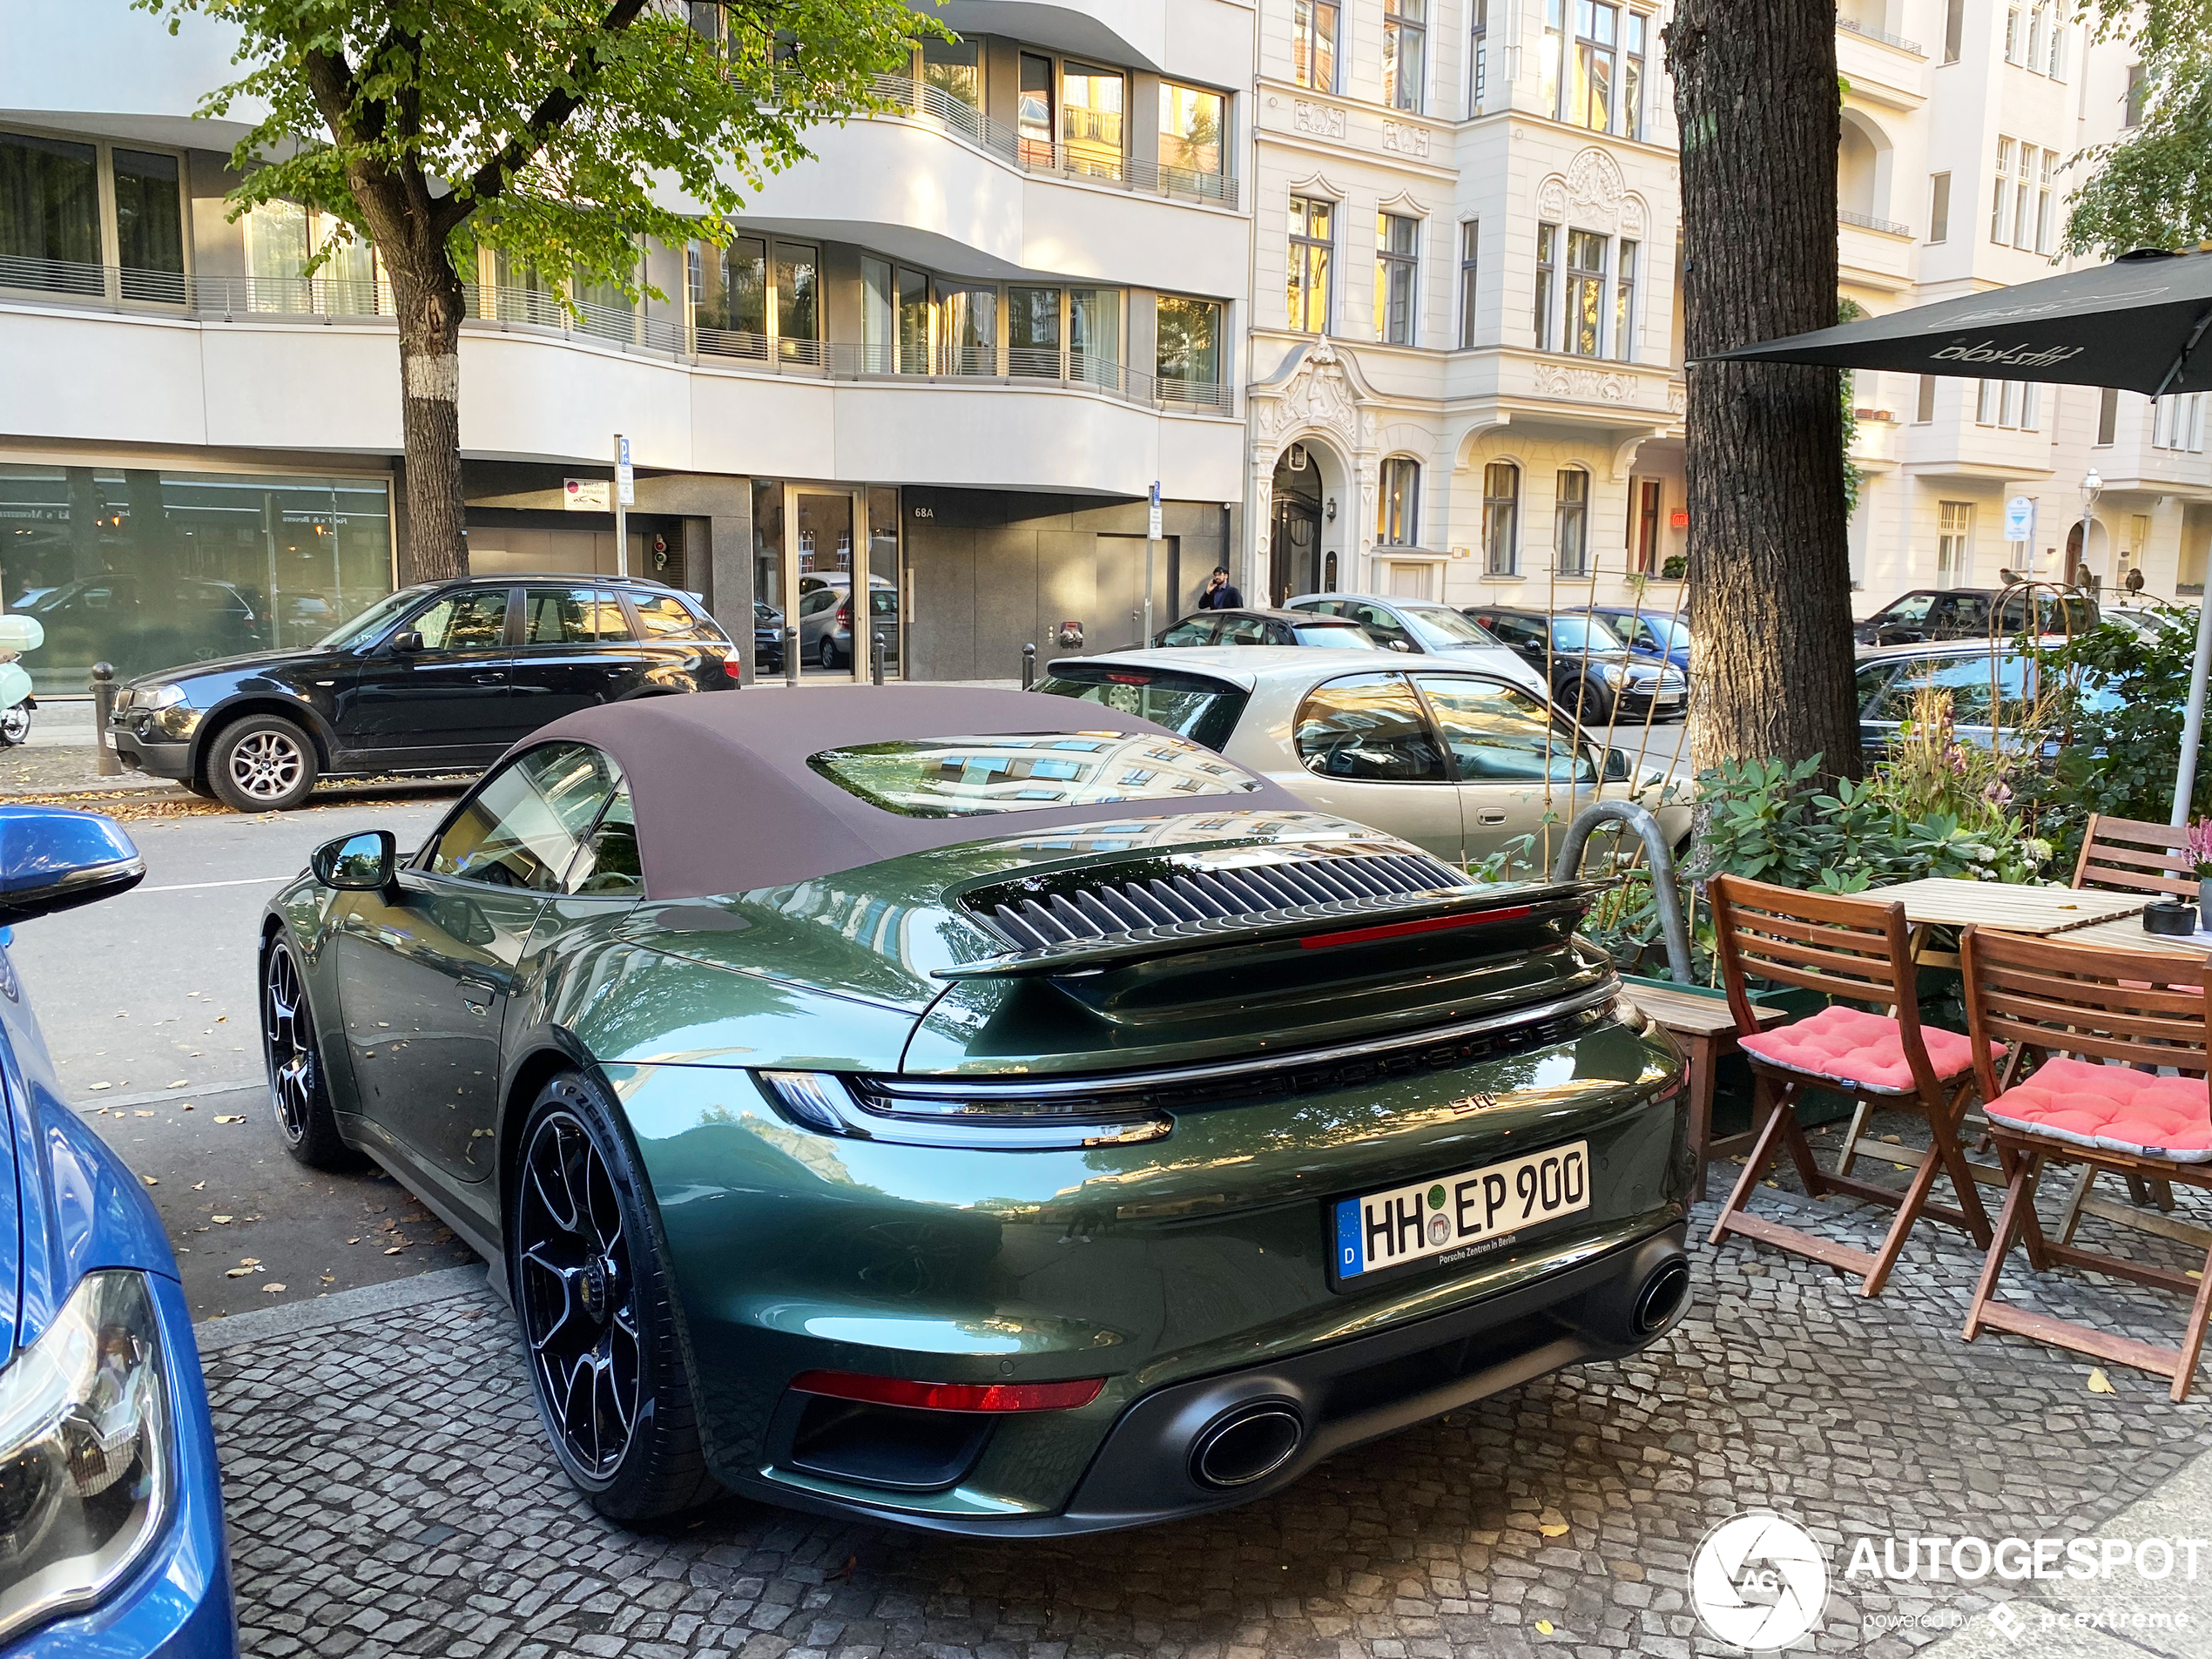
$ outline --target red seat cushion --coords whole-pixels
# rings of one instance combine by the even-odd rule
[[[1771,1064],[1845,1085],[1884,1093],[1911,1094],[1916,1086],[1896,1019],[1840,1003],[1773,1030],[1739,1037],[1740,1047]],[[1942,1028],[1923,1025],[1919,1030],[1936,1078],[1943,1081],[1966,1070],[1973,1062],[1970,1038]],[[1992,1043],[1993,1057],[2002,1050]]]
[[[2212,1100],[2204,1080],[2159,1075],[2067,1058],[2054,1058],[1986,1108],[1989,1118],[2011,1128],[2086,1146],[2187,1163],[2212,1162]]]

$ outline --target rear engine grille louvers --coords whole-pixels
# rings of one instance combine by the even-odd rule
[[[1217,921],[1286,909],[1463,888],[1470,885],[1463,873],[1425,855],[1404,853],[1301,859],[1271,864],[1181,868],[1163,876],[1121,883],[1103,882],[995,906],[986,914],[995,930],[1019,949],[1033,950],[1184,923]]]

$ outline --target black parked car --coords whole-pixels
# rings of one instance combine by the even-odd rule
[[[1540,673],[1548,673],[1554,701],[1584,725],[1606,725],[1617,717],[1663,718],[1681,716],[1686,711],[1687,678],[1669,664],[1635,656],[1604,621],[1588,611],[1555,614],[1473,606],[1466,612]]]
[[[1346,619],[1286,610],[1245,608],[1197,611],[1153,636],[1153,646],[1270,645],[1372,649],[1376,644],[1364,629]]]
[[[739,683],[739,655],[718,625],[687,596],[651,581],[548,575],[458,580],[405,589],[378,603],[311,648],[206,661],[137,678],[118,687],[109,732],[125,765],[182,782],[240,811],[282,810],[302,804],[319,777],[471,770],[488,763],[536,727],[586,706],[639,697],[729,689]]]
[[[780,675],[785,671],[784,613],[764,602],[754,600],[754,666],[757,675]]]
[[[1856,643],[1866,646],[1898,645],[1963,639],[1986,641],[1990,636],[1992,614],[2002,607],[1998,635],[2009,638],[2024,631],[2027,612],[2023,589],[1925,589],[1908,591],[1854,625]],[[2038,594],[2039,631],[2045,634],[2086,633],[2099,624],[2098,603],[2085,594],[2067,593],[2062,609],[2059,596],[2045,589]]]

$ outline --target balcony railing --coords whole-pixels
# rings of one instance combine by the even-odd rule
[[[1234,388],[1214,382],[1156,375],[1076,349],[939,345],[919,359],[892,346],[785,338],[642,314],[633,307],[564,300],[551,291],[479,283],[463,285],[464,314],[472,329],[507,331],[516,328],[589,339],[678,361],[840,381],[1064,388],[1152,408],[1235,415]],[[390,322],[395,312],[388,283],[334,278],[211,277],[149,272],[0,256],[0,303],[12,301],[219,322],[289,320],[306,324]]]
[[[1908,226],[1867,214],[1839,209],[1837,216],[1840,224],[1903,237],[1911,237],[1912,232]]]
[[[1119,152],[1119,122],[1102,118],[1110,113],[1070,109],[1062,111],[1072,135],[1077,128],[1095,132],[1097,136],[1056,139],[1049,132],[1006,126],[928,83],[901,76],[880,75],[873,78],[874,92],[905,116],[931,119],[962,139],[1032,173],[1112,183],[1163,198],[1196,200],[1235,207],[1239,199],[1238,181],[1223,174],[1137,160]]]
[[[1836,18],[1836,27],[1882,43],[1917,57],[1925,57],[1922,47],[1917,43],[1879,30],[1838,13]]]

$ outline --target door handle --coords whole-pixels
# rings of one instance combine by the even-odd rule
[[[506,677],[502,673],[480,673],[471,676],[474,683],[481,685],[496,685],[502,683]]]
[[[1502,824],[1507,821],[1507,814],[1504,809],[1493,807],[1479,808],[1474,815],[1477,825],[1492,826]]]
[[[488,1012],[496,994],[496,988],[490,985],[478,981],[464,980],[460,982],[462,998],[473,1010],[480,1014]]]

